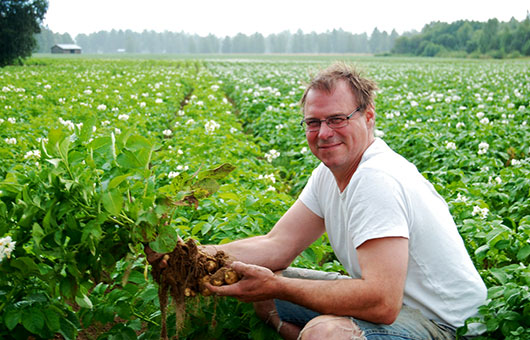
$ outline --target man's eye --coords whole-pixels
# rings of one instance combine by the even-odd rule
[[[310,121],[306,121],[306,125],[310,127],[316,127],[320,125],[320,121],[318,120],[308,120]]]
[[[332,117],[328,119],[327,122],[332,125],[337,125],[342,123],[345,119],[346,118],[340,117]]]

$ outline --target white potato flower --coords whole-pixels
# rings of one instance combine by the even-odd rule
[[[277,150],[273,149],[272,148],[269,152],[264,155],[264,156],[268,162],[272,162],[272,161],[280,156],[280,154]]]
[[[11,236],[7,236],[3,238],[0,238],[0,262],[2,261],[4,257],[10,258],[11,254],[15,248],[16,242],[12,240]]]
[[[453,142],[446,142],[446,149],[456,150],[456,144]]]
[[[487,208],[481,208],[478,206],[474,206],[473,208],[472,215],[475,216],[477,215],[483,219],[485,219],[487,216],[489,212],[489,209]]]
[[[205,127],[206,133],[209,133],[214,131],[220,127],[220,124],[219,124],[213,120],[208,120],[210,121],[206,122]]]
[[[484,154],[488,151],[489,147],[489,144],[486,142],[482,142],[479,144],[479,148],[478,153],[480,155]]]

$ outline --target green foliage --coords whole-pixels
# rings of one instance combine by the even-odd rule
[[[0,262],[0,337],[18,339],[32,337],[48,339],[59,333],[67,340],[97,329],[100,338],[158,338],[160,321],[155,283],[146,275],[141,243],[148,240],[156,250],[170,249],[177,235],[207,243],[224,243],[235,239],[266,233],[292,204],[318,162],[305,143],[298,103],[309,71],[324,67],[331,60],[319,58],[294,62],[263,60],[104,60],[32,58],[24,68],[8,67],[1,70],[0,128],[0,237],[9,236],[17,243],[14,252]],[[530,233],[529,112],[529,64],[525,61],[446,61],[438,59],[397,59],[363,58],[356,60],[382,88],[376,102],[378,132],[397,151],[413,162],[447,201],[470,254],[488,288],[488,298],[477,317],[469,320],[487,330],[482,339],[518,339],[528,337]],[[179,333],[183,338],[254,339],[275,338],[274,332],[255,317],[251,306],[231,299],[190,299],[186,327]],[[335,271],[342,270],[324,236],[294,261],[296,266]],[[472,36],[473,26],[462,25],[457,36]],[[432,44],[443,44],[446,37]]]
[[[43,19],[48,7],[48,0],[3,0],[0,4],[0,67],[18,62],[31,55],[36,43],[33,35],[40,32],[40,24]]]
[[[441,22],[433,22],[425,26],[418,35],[402,36],[398,38],[392,51],[394,53],[421,56],[465,56],[469,55],[477,57],[484,56],[499,59],[521,55],[530,56],[530,51],[528,42],[530,38],[530,17],[520,22],[512,18],[510,22],[500,22],[496,19],[491,19],[486,22],[478,22],[462,20],[450,24]],[[455,54],[450,52],[460,52]]]

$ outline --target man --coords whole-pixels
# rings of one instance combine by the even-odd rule
[[[486,297],[486,288],[471,261],[444,200],[414,166],[392,150],[380,139],[374,137],[375,115],[374,100],[375,84],[344,64],[335,64],[315,77],[306,90],[301,101],[306,138],[312,153],[322,162],[314,171],[299,198],[267,235],[250,238],[215,247],[228,253],[237,260],[231,266],[244,277],[237,284],[208,288],[218,295],[232,296],[246,302],[254,302],[258,315],[268,322],[286,339],[454,339],[456,327],[462,326],[467,318],[473,316]],[[310,273],[309,278],[293,278],[292,269],[286,270],[286,276],[273,273],[288,267],[295,258],[324,232],[328,234],[334,252],[351,277],[316,279]],[[207,251],[213,251],[213,246],[206,246]]]

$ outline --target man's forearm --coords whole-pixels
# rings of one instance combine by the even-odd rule
[[[391,294],[377,285],[361,279],[317,280],[296,279],[279,277],[276,289],[277,298],[295,303],[324,314],[349,316],[377,323],[392,323],[399,312],[402,301],[402,294]]]
[[[262,235],[239,240],[220,245],[206,245],[201,249],[212,255],[219,251],[223,251],[234,261],[240,261],[249,264],[253,264],[265,267],[275,271],[285,269],[295,259],[281,251],[267,235]]]

